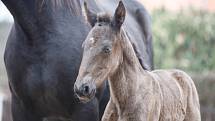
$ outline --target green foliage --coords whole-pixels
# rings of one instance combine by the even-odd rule
[[[168,12],[162,9],[153,12],[152,16],[153,22],[154,55],[155,53],[154,59],[156,68],[179,68],[187,71],[200,72],[205,72],[215,70],[215,14],[199,11],[190,10],[188,11],[181,11],[178,13],[174,13]]]

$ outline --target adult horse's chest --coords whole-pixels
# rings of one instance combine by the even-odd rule
[[[37,47],[29,47],[27,44],[19,42],[21,38],[14,40],[13,39],[9,41],[7,46],[14,49],[11,49],[6,48],[6,52],[5,56],[6,64],[9,68],[14,68],[8,70],[9,77],[11,82],[11,87],[13,91],[19,97],[25,102],[30,102],[30,104],[38,110],[45,112],[65,112],[63,108],[67,107],[69,108],[75,102],[75,98],[73,92],[73,84],[75,80],[78,71],[78,67],[80,63],[81,51],[81,42],[71,40],[67,39],[57,40],[56,38],[41,44]]]

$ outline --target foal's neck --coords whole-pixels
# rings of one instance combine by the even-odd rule
[[[124,31],[122,31],[122,33],[120,42],[122,43],[121,45],[123,49],[123,57],[122,61],[117,69],[109,78],[110,83],[111,97],[113,98],[123,105],[123,103],[133,103],[128,101],[132,101],[131,97],[135,95],[135,94],[137,90],[138,80],[143,77],[143,76],[145,72],[142,67],[140,63],[130,42]],[[131,100],[129,100],[130,98]]]

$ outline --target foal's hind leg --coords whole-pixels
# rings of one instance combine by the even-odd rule
[[[187,104],[186,113],[184,121],[201,121],[200,108],[199,99],[198,95],[197,90],[193,81],[190,76],[183,72],[180,72],[178,73],[182,75],[180,76],[181,75],[177,76],[182,78],[181,79],[185,82],[187,82],[188,86],[188,91]]]
[[[189,95],[187,105],[186,113],[185,120],[183,121],[201,121],[200,108],[198,103],[196,102],[197,98],[193,95]],[[192,94],[194,94],[193,92]]]
[[[185,119],[184,121],[201,121],[200,109],[199,100],[196,88],[192,80],[191,82],[191,89],[188,91],[190,91],[188,97],[187,107]]]
[[[42,118],[40,118],[36,116],[34,116],[36,115],[30,112],[32,111],[27,110],[24,106],[20,100],[19,100],[14,96],[12,96],[12,113],[13,121],[42,121]]]

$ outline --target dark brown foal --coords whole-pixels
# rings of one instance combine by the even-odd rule
[[[75,85],[78,87],[89,85],[85,89],[86,92],[100,85],[104,80],[108,78],[110,86],[111,97],[104,113],[102,120],[105,121],[173,121],[201,121],[199,100],[195,85],[190,77],[185,72],[178,70],[157,70],[150,72],[143,69],[139,61],[132,45],[122,26],[125,18],[126,12],[125,8],[122,2],[120,1],[113,17],[106,14],[102,14],[95,17],[97,21],[95,25],[90,32],[83,44],[84,50],[83,58]],[[95,93],[93,93],[86,95],[78,95],[81,100],[88,101],[93,97]]]

